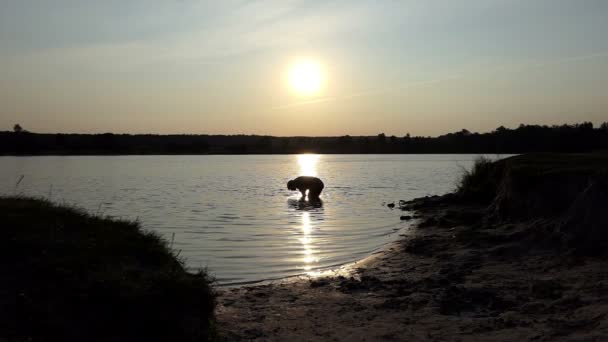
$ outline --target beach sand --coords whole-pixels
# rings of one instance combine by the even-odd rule
[[[227,340],[296,341],[375,341],[379,340],[444,341],[608,341],[608,262],[602,257],[580,256],[557,249],[543,237],[538,237],[544,222],[506,223],[483,223],[487,205],[459,204],[444,196],[419,200],[414,207],[420,217],[411,232],[379,253],[357,264],[351,273],[346,275],[303,279],[221,290],[216,315],[220,334]]]

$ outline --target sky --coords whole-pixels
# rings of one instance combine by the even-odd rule
[[[144,0],[0,0],[0,130],[9,130],[17,123],[32,132],[203,134],[252,134],[325,136],[348,135],[438,135],[458,130],[489,131],[499,126],[515,127],[521,124],[553,124],[608,121],[608,0],[374,0],[299,1],[295,0],[246,1]],[[286,81],[290,66],[302,57],[322,65],[323,87],[315,94],[298,94]]]

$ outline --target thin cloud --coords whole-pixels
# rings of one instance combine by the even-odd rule
[[[16,62],[21,61],[33,64],[44,63],[61,64],[101,70],[107,66],[127,70],[141,66],[156,65],[164,63],[177,64],[204,64],[225,63],[227,58],[264,50],[295,48],[315,42],[321,45],[337,35],[346,33],[369,22],[368,10],[367,6],[325,6],[317,10],[300,11],[303,1],[278,1],[254,2],[230,8],[222,8],[222,14],[215,17],[200,16],[205,23],[186,31],[173,32],[145,38],[127,41],[95,43],[42,49],[30,52],[25,55],[13,56]]]

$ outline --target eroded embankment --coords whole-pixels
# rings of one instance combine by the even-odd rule
[[[467,175],[468,179],[460,188],[455,198],[461,202],[465,201],[478,203],[482,206],[487,205],[482,222],[490,224],[514,222],[525,223],[531,228],[530,235],[537,235],[539,242],[544,241],[554,245],[553,247],[588,255],[600,255],[608,248],[608,216],[603,212],[608,204],[608,154],[574,154],[570,155],[540,154],[519,156],[505,159],[494,163],[486,161],[478,162],[472,171]]]
[[[605,259],[605,223],[601,210],[606,204],[605,167],[608,163],[603,156],[562,156],[549,155],[517,157],[479,167],[486,170],[473,170],[473,180],[457,194],[419,199],[404,203],[403,209],[416,211],[422,221],[412,233],[356,270],[356,277],[333,277],[226,290],[221,296],[217,314],[221,329],[227,339],[292,340],[431,340],[439,341],[572,340],[608,340],[608,264]],[[573,182],[564,185],[564,178]]]

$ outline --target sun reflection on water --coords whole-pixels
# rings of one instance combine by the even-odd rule
[[[303,246],[303,254],[304,270],[309,271],[312,269],[312,264],[319,260],[314,256],[314,252],[312,248],[312,237],[311,239],[312,226],[309,212],[303,212],[301,218],[302,216],[302,237],[300,240]]]
[[[297,159],[301,176],[317,176],[317,164],[320,158],[320,155],[314,154],[301,154],[297,156]]]
[[[307,272],[310,272],[319,261],[314,248],[313,240],[313,221],[311,218],[311,212],[307,211],[311,209],[313,213],[318,211],[323,202],[311,204],[312,203],[303,199],[297,200],[292,199],[291,206],[293,206],[300,215],[301,223],[299,235],[300,235],[299,241],[302,245],[301,260],[303,264],[302,268]],[[318,176],[317,165],[321,155],[313,154],[301,154],[297,156],[297,161],[299,168],[299,176]]]

